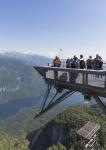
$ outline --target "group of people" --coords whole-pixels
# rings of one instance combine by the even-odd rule
[[[92,56],[88,56],[90,57],[85,61],[83,56],[81,53],[80,58],[78,58],[75,54],[72,58],[68,58],[66,61],[66,68],[70,68],[85,69],[86,68],[87,69],[102,70],[103,68],[103,63],[102,58],[98,53],[94,59],[93,60]],[[60,57],[56,56],[53,62],[53,66],[56,67],[60,67],[61,65],[61,61]]]

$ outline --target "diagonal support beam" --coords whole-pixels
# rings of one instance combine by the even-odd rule
[[[44,99],[42,106],[42,110],[43,110],[46,104],[47,100],[48,99],[51,88],[51,85],[50,88],[48,84],[48,86],[47,93],[45,98]]]
[[[61,95],[58,99],[53,102],[48,106],[41,111],[41,112],[37,114],[34,118],[35,119],[39,117],[43,114],[45,113],[58,104],[70,96],[74,93],[76,92],[74,91],[66,91],[65,93]]]
[[[49,103],[48,106],[51,104],[52,104],[52,103],[57,95],[58,95],[58,91],[56,91],[56,93],[52,98]]]
[[[93,96],[98,105],[103,111],[106,115],[106,106],[105,105],[98,96]]]

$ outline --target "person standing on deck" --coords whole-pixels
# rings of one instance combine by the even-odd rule
[[[84,69],[85,67],[85,63],[82,53],[80,56],[80,69]]]
[[[89,59],[87,59],[87,69],[93,69],[93,64],[94,60],[93,62],[92,56],[89,56]]]
[[[102,58],[103,57],[99,56],[99,70],[103,70],[103,63]]]
[[[70,68],[70,64],[71,60],[68,58],[66,61],[66,68]]]
[[[99,55],[97,53],[95,59],[94,57],[94,62],[93,69],[95,70],[99,70]]]
[[[53,63],[54,63],[54,67],[60,67],[61,65],[61,61],[60,57],[56,56]]]

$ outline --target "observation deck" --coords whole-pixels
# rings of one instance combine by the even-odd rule
[[[61,90],[65,89],[69,89],[75,91],[81,92],[82,93],[86,93],[92,96],[98,95],[96,96],[106,97],[106,71],[102,70],[97,70],[79,69],[64,68],[54,67],[46,67],[34,66],[34,67],[43,77],[47,84],[54,85],[54,87]]]
[[[103,111],[106,115],[106,104],[105,106],[106,98],[106,71],[104,70],[97,70],[79,69],[64,68],[58,67],[48,67],[34,66],[34,67],[40,74],[48,85],[48,91],[42,105],[42,109],[40,113],[39,114],[35,116],[35,118],[41,115],[49,110],[61,102],[65,99],[73,94],[73,93],[78,92],[82,93],[84,95],[84,99],[89,100],[90,102],[91,98],[95,99],[95,100],[99,106]],[[56,93],[51,99],[48,105],[47,103],[47,99],[49,95],[51,88],[52,87],[54,87],[55,88],[57,92]],[[58,98],[55,100],[57,94],[61,92],[63,94]],[[103,97],[104,98],[102,102],[102,99],[99,97]]]

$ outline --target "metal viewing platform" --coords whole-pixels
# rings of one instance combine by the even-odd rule
[[[49,86],[49,87],[54,86],[57,90],[57,91],[61,92],[65,89],[66,90],[68,90],[68,95],[70,90],[71,93],[70,94],[73,92],[81,92],[84,96],[84,97],[89,99],[89,101],[92,96],[103,110],[106,114],[106,107],[100,99],[99,97],[102,97],[106,98],[106,71],[104,70],[96,70],[78,69],[65,68],[51,67],[46,67],[34,66],[34,67],[40,74],[44,79]],[[50,89],[51,88],[47,89],[50,90]]]

